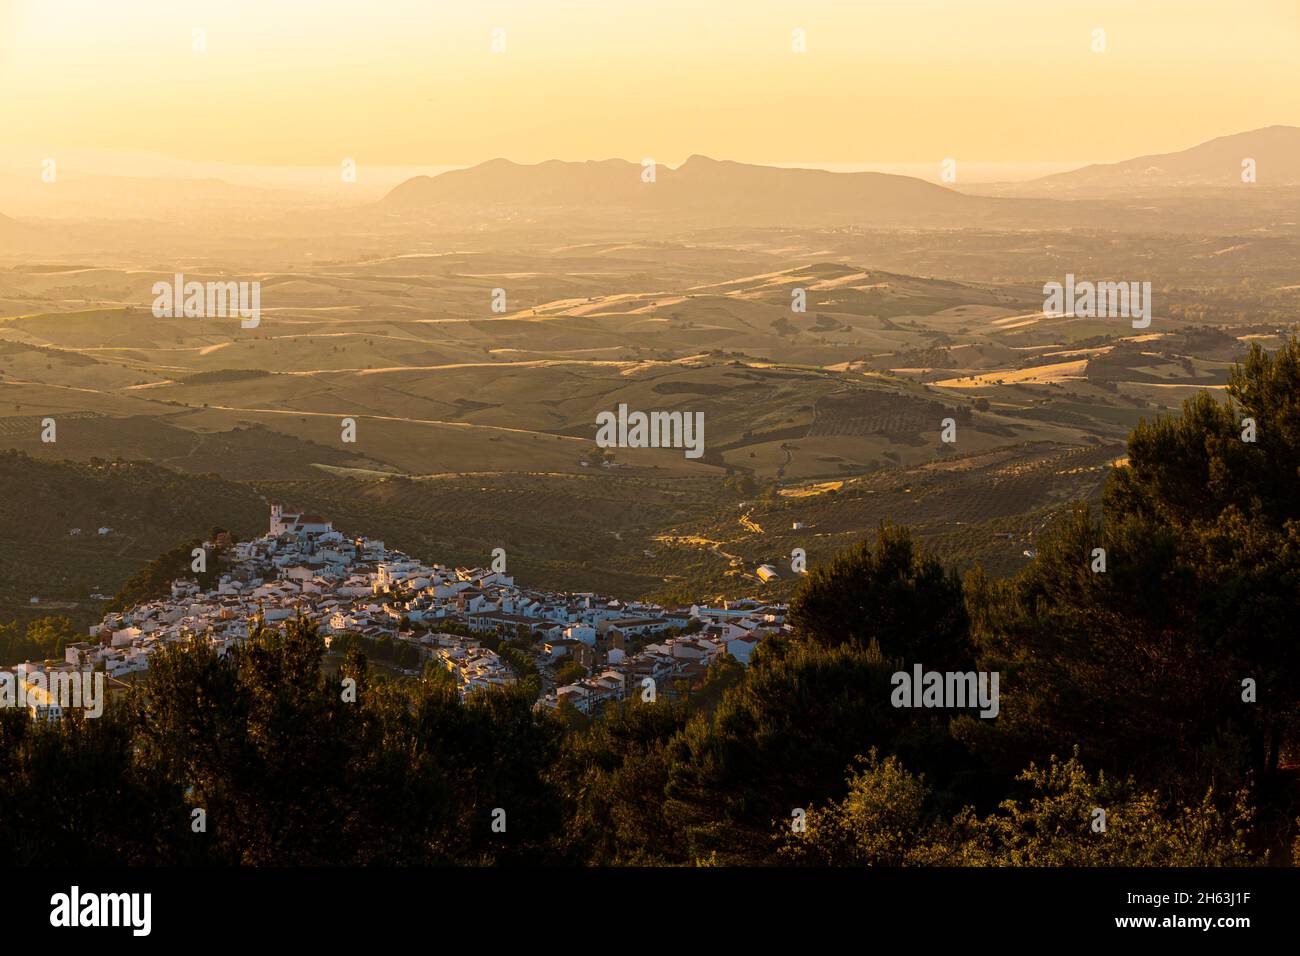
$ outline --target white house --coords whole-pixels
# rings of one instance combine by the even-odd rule
[[[728,653],[743,665],[748,666],[754,650],[760,642],[760,638],[753,634],[728,640],[726,646]]]
[[[660,617],[647,617],[643,618],[627,617],[619,617],[600,622],[597,626],[598,630],[603,629],[606,633],[613,628],[626,636],[635,635],[641,636],[661,633],[673,627],[673,622]]]
[[[112,647],[124,647],[129,646],[145,633],[140,627],[127,627],[113,632],[110,643]]]
[[[574,706],[580,713],[590,713],[593,701],[591,691],[587,688],[580,684],[572,684],[557,688],[557,706],[566,700]]]
[[[709,645],[696,640],[684,639],[670,642],[671,654],[674,658],[699,661],[709,659],[717,655],[717,650]]]
[[[590,646],[594,646],[596,642],[597,632],[596,628],[590,625],[578,624],[574,624],[564,629],[563,634],[566,639],[580,641]]]

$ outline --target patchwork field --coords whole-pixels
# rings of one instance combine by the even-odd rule
[[[274,270],[216,251],[178,265],[16,262],[0,269],[0,447],[23,453],[25,483],[55,466],[66,514],[47,529],[35,513],[11,513],[2,532],[8,560],[1,617],[34,613],[29,598],[68,602],[73,616],[94,616],[92,593],[111,593],[144,561],[219,524],[260,529],[267,500],[309,508],[431,560],[476,563],[502,545],[521,580],[554,587],[666,598],[792,592],[789,551],[802,546],[813,564],[887,520],[907,523],[950,561],[1006,574],[1023,563],[1036,527],[1068,498],[1095,498],[1128,430],[1203,389],[1220,390],[1249,343],[1279,343],[1299,294],[1274,265],[1289,240],[1255,241],[1257,276],[1230,293],[1213,281],[1190,282],[1183,269],[1188,239],[1172,239],[1151,264],[1159,292],[1151,329],[1136,331],[1124,320],[1060,319],[1043,315],[1041,248],[1108,258],[1111,245],[1055,233],[1031,248],[1000,233],[969,232],[960,251],[949,233],[891,233],[893,244],[862,230],[740,228],[679,233],[665,237],[549,237],[540,228],[424,236],[389,223],[378,233],[340,235]],[[262,314],[255,328],[242,328],[237,318],[155,318],[152,286],[182,270],[193,281],[261,281]],[[625,404],[632,410],[702,413],[705,455],[690,460],[680,448],[596,448],[596,416]],[[150,525],[140,504],[97,504],[106,462],[146,461],[158,466],[177,518]],[[83,537],[90,525],[150,529],[104,541]],[[922,275],[939,255],[959,281]],[[761,586],[753,571],[771,562],[781,576]],[[22,559],[22,541],[41,541],[40,560]],[[184,493],[193,481],[229,497]]]

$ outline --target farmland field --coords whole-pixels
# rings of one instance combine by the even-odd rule
[[[1232,289],[1187,271],[1188,242],[1174,234],[1150,253],[1151,278],[1162,291],[1151,329],[1133,330],[1126,321],[1045,316],[1038,254],[1002,234],[972,230],[959,251],[950,232],[880,233],[862,229],[642,226],[616,239],[595,219],[575,226],[582,238],[499,224],[477,229],[364,216],[295,260],[256,268],[264,310],[255,328],[224,318],[155,317],[151,287],[174,274],[151,255],[87,249],[62,262],[0,261],[0,446],[30,457],[10,459],[17,488],[39,484],[41,473],[64,491],[56,504],[12,513],[0,534],[7,564],[1,619],[61,601],[80,623],[97,613],[89,593],[111,593],[149,558],[220,526],[260,532],[270,500],[323,513],[346,531],[371,534],[426,560],[475,565],[503,546],[520,581],[538,586],[667,599],[793,593],[789,551],[803,547],[812,566],[887,521],[905,523],[951,564],[1007,575],[1022,566],[1036,530],[1069,499],[1095,500],[1130,428],[1173,410],[1200,389],[1220,390],[1249,343],[1279,343],[1300,290],[1275,279],[1295,241],[1282,235],[1254,243],[1258,256],[1237,261],[1247,280]],[[596,448],[596,416],[618,408],[702,414],[705,452],[697,460],[674,448]],[[105,466],[128,461],[152,463],[153,484],[104,499]],[[255,243],[234,259],[214,250],[185,268],[195,280],[223,279],[261,254]],[[1133,240],[1060,232],[1040,241],[1105,260]],[[753,573],[765,562],[779,570],[766,586]],[[42,541],[40,558],[24,558],[23,541]],[[102,541],[85,537],[89,526],[116,529]],[[168,492],[199,477],[203,493]],[[175,516],[151,523],[149,503]]]

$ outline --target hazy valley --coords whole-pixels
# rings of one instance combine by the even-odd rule
[[[1069,200],[975,196],[905,177],[755,167],[695,158],[644,183],[639,165],[620,161],[526,167],[502,161],[401,184],[379,203],[286,211],[251,200],[219,223],[173,221],[156,212],[110,221],[0,220],[0,442],[27,457],[5,460],[14,488],[60,488],[41,508],[7,493],[0,542],[6,616],[58,611],[88,620],[141,562],[215,526],[260,522],[264,501],[285,499],[430,559],[472,563],[505,545],[519,575],[540,586],[606,590],[628,597],[792,592],[791,573],[762,586],[753,572],[802,546],[813,563],[888,520],[911,524],[951,561],[1007,574],[1022,565],[1044,518],[1069,499],[1094,497],[1132,426],[1176,408],[1199,388],[1218,389],[1251,341],[1273,348],[1293,326],[1300,289],[1293,176],[1253,193],[1185,185],[1153,200],[1072,186]],[[593,446],[597,414],[620,406],[704,413],[705,456],[695,461],[672,449],[614,449],[605,464]],[[1042,285],[1066,277],[1152,282],[1152,323],[1045,315]],[[153,286],[179,273],[189,282],[260,281],[262,314],[254,329],[233,318],[155,317]],[[149,460],[161,470],[124,479],[104,462]],[[206,484],[178,486],[166,473],[215,476]],[[942,421],[957,422],[957,441],[941,440]],[[57,441],[42,441],[44,419],[57,421]],[[23,543],[36,540],[45,558],[29,561]],[[178,508],[176,521],[155,521],[157,508]],[[341,440],[343,419],[355,422],[355,442]],[[1260,132],[1276,150],[1277,128]]]

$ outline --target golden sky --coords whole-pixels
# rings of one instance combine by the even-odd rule
[[[1295,0],[962,0],[410,0],[0,0],[0,147],[145,150],[183,159],[248,164],[337,164],[343,156],[374,164],[469,164],[502,155],[519,161],[620,157],[675,163],[692,153],[759,162],[931,162],[944,157],[1006,163],[1112,160],[1187,147],[1214,136],[1279,123],[1300,126],[1300,4]],[[793,29],[806,30],[807,53],[791,52]],[[1092,30],[1106,30],[1106,53],[1092,53]],[[505,29],[505,53],[492,53],[492,30]],[[205,30],[206,53],[192,51],[193,30]]]

